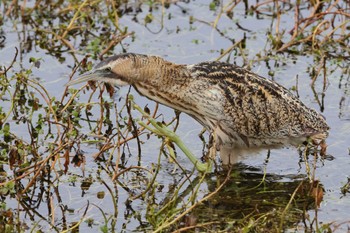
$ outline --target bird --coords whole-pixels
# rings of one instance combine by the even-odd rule
[[[100,81],[121,87],[127,85],[133,86],[138,93],[154,101],[189,115],[197,121],[209,131],[215,143],[213,145],[215,151],[219,151],[222,164],[227,165],[236,163],[238,157],[246,153],[251,153],[265,149],[279,148],[291,145],[297,146],[308,141],[316,144],[324,141],[328,135],[329,127],[324,116],[306,105],[286,88],[274,81],[263,77],[242,67],[229,63],[217,61],[206,61],[195,64],[177,64],[166,60],[158,56],[132,53],[122,53],[105,59],[94,67],[90,72],[70,81],[65,85],[69,86],[88,81]]]

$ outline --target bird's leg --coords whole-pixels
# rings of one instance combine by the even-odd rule
[[[226,147],[222,146],[220,148],[220,156],[223,165],[232,165],[238,162],[238,158],[237,158],[239,155],[239,150],[235,150],[234,148],[227,146]]]
[[[141,107],[136,104],[131,100],[134,108],[140,112],[143,116],[147,118],[154,128],[153,128],[141,121],[138,122],[140,125],[146,128],[152,132],[160,136],[168,138],[168,139],[176,144],[184,153],[195,166],[198,171],[201,172],[206,172],[210,171],[212,166],[211,161],[209,161],[205,163],[200,162],[185,145],[178,135],[177,135],[171,130],[164,125],[158,122],[145,112],[141,109]]]

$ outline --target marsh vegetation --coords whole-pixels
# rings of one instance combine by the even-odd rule
[[[214,0],[202,1],[112,1],[106,0],[60,1],[42,0],[30,1],[0,0],[0,232],[7,232],[155,232],[303,232],[347,232],[350,226],[350,171],[350,78],[349,73],[350,5],[348,1],[221,1]],[[228,170],[221,168],[219,160],[210,172],[198,173],[171,140],[153,133],[146,128],[150,120],[142,116],[142,110],[175,132],[198,158],[207,153],[208,133],[201,134],[201,126],[191,118],[140,96],[131,88],[117,88],[97,83],[91,83],[71,88],[63,85],[72,78],[91,69],[95,63],[111,55],[128,52],[159,55],[177,63],[194,63],[206,60],[221,60],[243,66],[280,83],[297,95],[307,105],[322,113],[331,127],[326,153],[305,147],[267,151],[245,158],[238,164]],[[141,107],[141,111],[133,108],[133,101]]]

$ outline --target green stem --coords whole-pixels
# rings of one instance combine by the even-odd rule
[[[195,166],[198,171],[203,173],[206,172],[210,171],[212,167],[212,165],[211,161],[204,163],[198,160],[186,146],[179,136],[177,135],[171,130],[164,125],[160,123],[159,123],[153,118],[141,109],[141,107],[136,104],[131,100],[134,108],[138,111],[145,117],[148,119],[154,128],[153,128],[141,121],[137,121],[139,122],[137,123],[146,128],[152,132],[160,136],[168,138],[170,140],[176,144],[184,153]]]

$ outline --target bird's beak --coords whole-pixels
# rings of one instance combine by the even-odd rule
[[[65,84],[65,86],[70,86],[81,83],[91,81],[97,81],[101,75],[99,70],[96,70],[89,73],[85,74],[84,74],[80,76],[76,79],[74,79]]]

